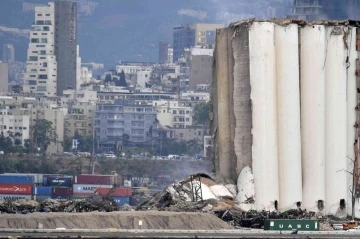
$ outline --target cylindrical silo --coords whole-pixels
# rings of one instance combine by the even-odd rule
[[[356,113],[355,108],[357,104],[357,98],[356,75],[356,61],[358,57],[358,53],[356,49],[356,28],[351,26],[348,37],[349,53],[349,67],[347,70],[347,121],[346,125],[347,129],[347,139],[346,143],[347,153],[347,170],[352,172],[353,168],[352,160],[354,160],[355,156],[354,148],[353,144],[354,144],[356,138],[355,131]],[[347,187],[348,191],[347,206],[348,215],[351,215],[352,204],[351,203],[351,193],[349,189],[353,183],[353,179],[351,174],[347,174],[347,181],[348,185]],[[360,216],[360,211],[355,209],[356,215],[355,215],[358,219]],[[356,203],[357,207],[359,207],[359,203]],[[358,202],[358,200],[355,201]]]
[[[251,25],[249,32],[250,75],[252,109],[253,115],[252,119],[253,125],[252,131],[253,137],[253,145],[252,149],[253,159],[253,168],[255,188],[255,205],[257,210],[274,210],[277,206],[279,198],[279,191],[277,137],[277,120],[276,87],[275,53],[274,28],[274,23],[266,22],[256,22]]]
[[[325,197],[326,213],[341,216],[346,216],[345,203],[347,199],[347,176],[345,170],[347,170],[347,151],[346,142],[347,138],[346,117],[347,110],[346,105],[346,95],[347,75],[346,68],[347,50],[344,41],[344,26],[326,26],[326,40],[327,44],[326,48],[325,75],[325,132],[325,182],[326,180]],[[340,211],[340,200],[342,205]]]
[[[280,210],[286,210],[298,207],[302,200],[301,149],[300,122],[300,96],[299,73],[298,27],[298,24],[291,24],[287,26],[275,25],[275,32],[276,67],[277,103],[278,131],[279,178]]]
[[[300,79],[301,91],[301,122],[302,162],[303,190],[303,208],[314,211],[323,210],[325,195],[325,68],[324,64],[326,59],[325,54],[326,50],[325,27],[322,25],[314,25],[312,26],[306,26],[301,29],[301,47],[301,61]]]

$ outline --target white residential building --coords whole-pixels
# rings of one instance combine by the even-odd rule
[[[150,81],[150,79],[152,71],[147,69],[148,70],[141,70],[137,72],[137,83],[140,87],[145,88],[146,88],[146,83]]]
[[[20,140],[22,145],[24,145],[24,141],[30,137],[30,119],[29,115],[13,115],[9,107],[7,106],[0,106],[0,132],[4,134],[5,138],[11,135],[16,136],[15,138]]]
[[[63,105],[70,103],[75,103],[75,102],[80,104],[83,103],[89,104],[90,103],[96,103],[98,99],[97,98],[97,93],[96,91],[86,90],[64,90],[63,92],[63,96],[61,99]]]
[[[26,71],[24,75],[24,93],[32,93],[40,95],[52,96],[56,96],[57,88],[57,63],[55,53],[55,4],[50,2],[47,6],[37,7],[35,9],[35,20],[30,33],[30,41],[27,56]]]
[[[153,101],[152,103],[155,108],[156,108],[157,112],[157,118],[159,121],[161,125],[166,126],[177,128],[186,128],[186,126],[191,126],[192,124],[192,111],[193,111],[192,107],[189,107],[181,105],[178,101],[169,101],[162,100],[158,101]]]

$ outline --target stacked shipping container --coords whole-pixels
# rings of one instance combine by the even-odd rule
[[[115,186],[118,187],[123,185],[124,182],[122,177],[117,175],[77,175],[73,176],[65,175],[53,175],[31,174],[5,174],[0,176],[0,200],[9,200],[13,201],[21,199],[31,199],[41,201],[50,198],[60,201],[72,200],[81,201],[92,197],[96,190],[100,196],[108,195],[113,198],[115,202],[121,205],[129,202],[132,195],[132,188],[117,188],[113,191],[109,191]]]

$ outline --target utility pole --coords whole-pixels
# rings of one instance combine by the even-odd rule
[[[92,164],[92,174],[94,174],[95,168],[95,123],[96,111],[96,107],[95,110],[93,114],[93,133],[92,137],[93,135],[92,140],[93,138],[92,147],[92,160],[91,158]]]

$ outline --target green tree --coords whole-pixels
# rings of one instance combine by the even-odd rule
[[[33,133],[33,140],[35,143],[36,147],[40,148],[41,152],[45,153],[49,145],[53,142],[55,143],[58,137],[55,130],[56,129],[52,126],[52,122],[49,121],[44,119],[40,119],[42,120],[36,120],[36,121],[32,129]]]
[[[111,74],[107,74],[105,77],[105,84],[108,83],[112,82],[112,79]]]
[[[130,136],[127,134],[123,134],[122,138],[122,142],[124,146],[129,146],[130,142]]]
[[[127,87],[128,86],[126,80],[125,74],[123,70],[122,70],[119,76],[120,77],[119,82],[119,86]]]
[[[210,102],[207,103],[203,102],[196,105],[195,104],[194,110],[194,114],[193,119],[196,125],[206,125],[209,121],[210,106]]]

